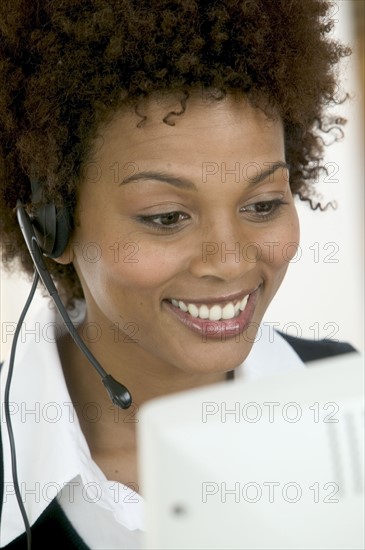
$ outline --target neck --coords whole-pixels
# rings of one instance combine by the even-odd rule
[[[132,481],[138,486],[138,477],[136,457],[136,431],[138,411],[141,405],[152,398],[223,381],[232,377],[233,372],[227,373],[186,373],[177,368],[159,363],[143,357],[136,358],[131,352],[115,357],[110,352],[103,354],[103,350],[98,343],[88,346],[107,372],[126,386],[132,395],[132,404],[129,409],[123,410],[113,405],[98,374],[70,337],[66,335],[58,341],[59,352],[67,386],[78,416],[82,431],[88,443],[92,457],[108,478],[125,483]],[[112,351],[118,346],[109,346]]]
[[[132,406],[125,411],[113,406],[99,375],[73,341],[70,336],[66,335],[59,340],[58,344],[61,361],[66,381],[70,395],[80,419],[83,430],[93,434],[95,441],[99,436],[103,440],[110,429],[120,432],[120,420],[123,424],[122,429],[134,432],[138,408],[150,399],[223,381],[232,375],[229,373],[197,373],[185,372],[175,367],[161,363],[155,358],[147,357],[144,351],[139,349],[138,357],[132,344],[121,349],[117,346],[107,346],[109,351],[105,352],[100,341],[87,346],[109,374],[128,388],[132,395]],[[80,410],[91,412],[88,419],[83,413],[80,418]],[[94,417],[100,417],[100,421],[96,422]],[[105,431],[106,425],[110,428]]]

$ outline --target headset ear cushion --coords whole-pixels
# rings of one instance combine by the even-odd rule
[[[71,217],[69,211],[65,208],[56,209],[55,203],[48,203],[33,210],[31,220],[37,239],[39,245],[43,253],[47,256],[54,259],[62,255],[67,245],[71,232]],[[32,203],[40,202],[42,198],[42,190],[41,185],[35,179],[31,180],[32,194]]]
[[[43,253],[50,258],[57,258],[62,255],[67,245],[71,231],[70,222],[70,216],[68,210],[64,208],[56,209],[54,203],[49,203],[37,209],[33,212],[32,223],[37,239],[39,245]]]
[[[57,258],[62,255],[67,246],[71,233],[71,218],[69,210],[65,208],[56,209],[56,230],[54,243],[52,251],[47,255],[52,258]]]

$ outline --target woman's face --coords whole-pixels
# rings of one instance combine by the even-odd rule
[[[87,323],[97,323],[106,355],[116,349],[123,356],[124,350],[135,358],[135,366],[140,361],[196,373],[223,372],[236,367],[248,356],[264,313],[284,278],[290,259],[294,256],[299,237],[298,219],[289,185],[288,171],[285,164],[283,127],[280,118],[273,120],[241,99],[229,95],[221,101],[208,102],[196,96],[190,97],[184,115],[170,117],[176,124],[170,127],[162,120],[169,111],[180,110],[174,98],[151,99],[142,111],[148,116],[142,127],[136,127],[140,119],[131,109],[117,113],[96,141],[94,158],[85,168],[85,177],[80,189],[77,216],[78,223],[69,246],[87,301]]]

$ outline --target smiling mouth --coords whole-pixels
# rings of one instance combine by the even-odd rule
[[[229,320],[237,318],[245,309],[249,299],[250,295],[249,293],[240,299],[236,299],[226,303],[224,306],[217,304],[210,305],[202,303],[200,304],[185,302],[181,300],[172,299],[167,301],[175,307],[195,318],[212,321]]]
[[[223,341],[230,338],[235,338],[245,330],[249,326],[254,315],[259,292],[261,284],[254,289],[234,296],[223,298],[205,298],[206,302],[194,300],[192,303],[187,299],[183,300],[172,298],[163,300],[171,314],[187,328],[193,332],[200,335],[203,341],[219,339]]]

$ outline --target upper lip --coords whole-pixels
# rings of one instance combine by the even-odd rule
[[[218,297],[211,297],[213,296],[202,298],[197,299],[178,297],[172,296],[167,300],[171,301],[173,299],[184,302],[186,304],[215,304],[219,305],[220,304],[234,302],[235,300],[239,300],[243,299],[247,295],[251,294],[258,289],[259,285],[251,289],[246,290],[242,290],[233,294],[217,296]]]

